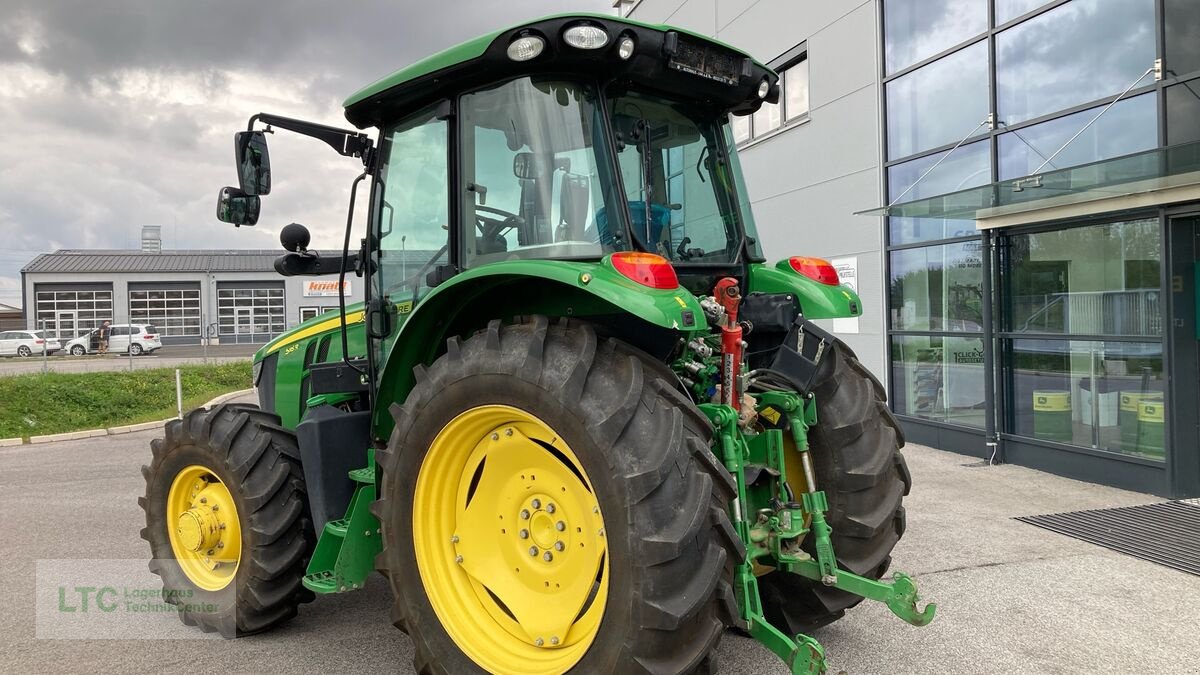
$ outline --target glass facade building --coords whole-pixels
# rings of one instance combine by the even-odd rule
[[[913,440],[1133,489],[1171,495],[1200,493],[1200,452],[1196,448],[1197,388],[1196,272],[1197,198],[1132,199],[1138,188],[1131,185],[1123,195],[1114,187],[1112,208],[1073,215],[1031,202],[1021,217],[987,230],[971,219],[890,216],[885,227],[891,401]],[[881,0],[884,190],[890,203],[905,203],[1056,170],[1087,165],[1200,140],[1200,2],[1178,0]]]

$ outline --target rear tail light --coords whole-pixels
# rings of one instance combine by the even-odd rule
[[[655,254],[640,252],[619,252],[611,255],[610,260],[613,268],[622,275],[642,285],[657,289],[676,289],[679,284],[675,270],[668,260]]]
[[[41,339],[37,339],[36,341],[35,339],[35,344],[43,344],[45,341]]]
[[[153,335],[142,335],[143,339],[148,340],[154,339],[157,336]]]
[[[827,261],[821,258],[796,256],[789,258],[788,262],[792,269],[800,274],[823,284],[834,286],[840,285],[840,280],[836,269]]]

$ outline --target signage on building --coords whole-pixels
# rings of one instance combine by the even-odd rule
[[[303,297],[337,297],[339,293],[337,281],[331,280],[308,280],[304,282],[303,293]],[[352,296],[352,288],[350,279],[346,279],[343,283],[344,292],[347,297]]]
[[[857,272],[857,257],[836,258],[829,261],[837,272],[841,284],[848,287],[857,293],[858,289]],[[841,318],[833,320],[833,329],[834,333],[851,334],[859,334],[859,317],[852,318]]]

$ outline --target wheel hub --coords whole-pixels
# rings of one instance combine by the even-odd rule
[[[168,533],[174,555],[185,575],[200,588],[211,591],[220,590],[231,582],[236,572],[240,558],[241,536],[235,503],[227,486],[205,467],[192,466],[184,469],[175,478],[168,493],[167,510]]]

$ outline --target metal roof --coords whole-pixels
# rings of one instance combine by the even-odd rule
[[[61,274],[84,273],[153,273],[186,272],[274,272],[273,261],[285,252],[281,250],[164,250],[158,254],[137,250],[60,250],[55,252],[39,255],[22,269],[22,273],[56,273]],[[431,253],[411,250],[407,254],[413,257],[415,262],[425,262]],[[338,257],[341,251],[319,251],[322,257]]]

